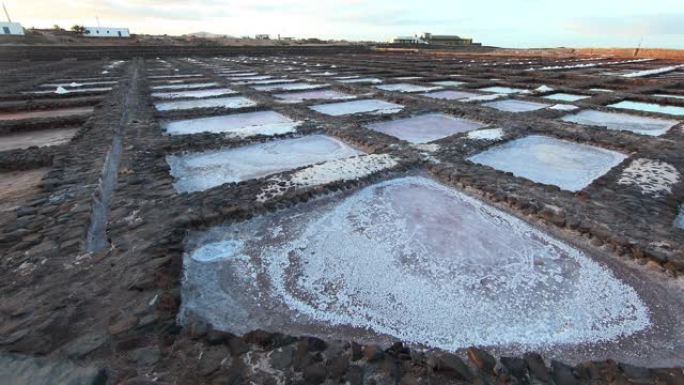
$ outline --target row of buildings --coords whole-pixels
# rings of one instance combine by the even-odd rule
[[[125,38],[130,37],[130,32],[128,28],[97,27],[83,27],[81,34],[86,37],[102,37]],[[0,36],[6,35],[19,36],[25,36],[25,31],[23,27],[20,23],[12,22],[0,22]]]
[[[481,46],[481,43],[474,43],[472,38],[462,38],[456,35],[435,35],[426,32],[421,34],[415,34],[414,36],[398,37],[394,38],[392,42],[393,44],[404,45],[417,45],[421,44],[426,45],[451,46],[467,47],[468,46]]]

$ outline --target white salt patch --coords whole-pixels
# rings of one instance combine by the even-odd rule
[[[155,98],[164,99],[196,98],[201,98],[218,96],[234,94],[237,94],[237,92],[228,88],[221,88],[217,89],[199,90],[189,91],[167,92],[162,92],[152,93],[151,96]]]
[[[535,92],[542,93],[554,91],[554,89],[548,86],[544,85],[541,86],[535,89]]]
[[[221,86],[215,82],[206,82],[204,83],[178,84],[172,84],[153,86],[150,88],[153,90],[179,90],[192,89],[203,88],[216,87]]]
[[[614,92],[614,90],[599,88],[592,88],[588,90],[594,92],[612,93]]]
[[[216,98],[192,100],[156,103],[155,106],[158,111],[181,110],[199,108],[237,108],[252,107],[257,105],[257,103],[250,99],[240,96],[233,97]]]
[[[623,172],[621,177],[618,181],[618,184],[635,186],[639,188],[643,194],[659,197],[671,193],[672,186],[678,183],[680,179],[680,174],[674,166],[668,163],[656,160],[640,158],[634,160]]]
[[[431,113],[404,119],[375,123],[367,125],[367,128],[413,143],[425,143],[440,139],[458,133],[465,132],[480,128],[485,124],[451,116],[445,114]]]
[[[684,68],[684,64],[680,65],[677,65],[658,68],[633,72],[621,75],[622,77],[631,78],[645,77],[650,76],[662,74],[672,72]]]
[[[433,84],[437,86],[448,87],[459,87],[467,83],[466,82],[449,80],[448,80],[444,81],[435,81],[430,83]]]
[[[666,105],[662,105],[654,103],[639,102],[626,100],[613,104],[607,106],[609,107],[623,109],[635,110],[649,112],[681,116],[684,116],[684,107]]]
[[[273,197],[283,195],[289,188],[302,188],[323,185],[338,181],[355,180],[362,178],[377,172],[392,168],[398,164],[396,160],[391,156],[387,154],[371,154],[330,161],[318,165],[314,165],[294,173],[289,180],[283,180],[278,178],[272,179],[269,185],[262,190],[257,199],[262,202],[268,199],[267,196]]]
[[[375,78],[350,78],[348,79],[343,79],[337,80],[341,83],[348,84],[379,84],[383,82],[381,79]]]
[[[458,100],[480,96],[477,94],[469,92],[449,90],[444,91],[440,91],[421,94],[423,96],[435,99],[454,100]],[[490,95],[486,95],[487,97],[492,96]]]
[[[66,94],[70,92],[64,88],[60,86],[54,91],[54,93],[59,94]]]
[[[473,131],[468,132],[467,136],[469,139],[480,140],[490,140],[494,141],[499,140],[503,137],[503,130],[500,128],[493,128],[491,129],[485,129]]]
[[[184,135],[201,133],[205,132],[210,133],[224,133],[238,137],[248,137],[258,135],[277,135],[294,132],[296,128],[302,122],[296,122],[274,111],[260,111],[254,112],[242,113],[202,118],[190,119],[170,122],[162,125],[163,129],[170,135]]]
[[[217,228],[202,236],[204,244],[233,240],[245,242],[237,251],[232,244],[216,253],[223,256],[228,252],[251,261],[246,267],[243,262],[197,263],[192,249],[185,257],[185,277],[181,317],[189,310],[208,320],[218,329],[241,334],[275,317],[278,325],[316,321],[328,326],[352,326],[392,336],[405,341],[453,351],[470,346],[522,345],[533,347],[618,340],[651,326],[649,311],[634,289],[619,280],[607,269],[580,251],[538,230],[513,216],[426,178],[406,177],[370,186],[338,202],[310,207],[297,215],[290,212],[260,217],[229,227]],[[244,307],[261,308],[265,305],[269,309],[289,308],[286,315],[271,313],[257,321]],[[244,293],[258,292],[258,303],[240,303]],[[256,270],[265,282],[251,277]],[[281,228],[274,237],[272,228]],[[228,275],[216,274],[223,269]]]
[[[502,144],[468,158],[470,161],[492,167],[540,183],[554,185],[569,191],[580,191],[628,157],[623,154],[598,147],[543,136],[533,135]]]
[[[422,79],[424,77],[420,76],[403,76],[401,77],[395,77],[392,79],[397,80],[403,80],[405,81]]]
[[[501,111],[512,112],[525,112],[534,111],[545,108],[550,106],[549,104],[545,104],[521,100],[509,99],[482,104],[484,106],[494,108]]]
[[[663,98],[682,99],[684,99],[684,95],[665,94],[655,94],[654,96],[656,97]]]
[[[339,159],[361,154],[361,152],[334,138],[323,135],[313,135],[300,138],[281,140],[251,145],[243,147],[183,155],[175,155],[166,157],[171,169],[171,175],[176,178],[175,187],[178,192],[189,192],[202,191],[226,183],[238,182],[261,177],[280,172],[329,160]]]
[[[557,104],[550,107],[548,108],[554,110],[567,111],[571,111],[579,109],[579,107],[573,105],[563,104]]]
[[[620,113],[613,113],[598,111],[586,110],[576,114],[564,116],[561,120],[585,125],[606,127],[611,130],[621,130],[633,132],[639,134],[653,136],[659,136],[664,134],[673,127],[679,123],[678,121],[638,116]]]
[[[491,95],[479,95],[462,99],[459,101],[466,102],[475,102],[490,101],[499,99],[508,96],[504,94],[493,94]]]
[[[572,94],[564,93],[554,93],[556,94],[546,95],[548,96],[543,96],[543,98],[553,100],[561,101],[572,102],[589,98],[589,96],[585,95]]]
[[[313,110],[327,115],[338,116],[361,113],[382,114],[392,114],[400,111],[405,107],[397,104],[375,99],[366,99],[347,102],[323,104],[308,107]]]
[[[525,89],[508,87],[492,86],[494,87],[488,87],[480,89],[478,90],[485,92],[500,94],[508,94],[521,93],[528,90]]]

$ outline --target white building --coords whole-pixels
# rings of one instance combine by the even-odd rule
[[[10,22],[0,22],[0,35],[15,35],[22,36],[26,33],[24,33],[24,29],[21,25],[20,23]]]
[[[104,37],[125,38],[130,37],[130,33],[128,28],[122,28],[100,27],[84,27],[85,29],[83,34],[87,37]]]

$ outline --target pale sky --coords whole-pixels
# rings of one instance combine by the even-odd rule
[[[641,43],[641,47],[684,48],[684,0],[419,0],[199,0],[191,1],[169,0],[3,0],[7,6],[13,19],[27,27],[49,27],[56,24],[68,29],[73,24],[96,26],[95,16],[99,16],[101,26],[129,27],[132,33],[166,34],[175,35],[201,31],[238,36],[260,34],[337,39],[386,41],[395,36],[427,32],[438,34],[456,34],[489,45],[505,47],[635,47]]]

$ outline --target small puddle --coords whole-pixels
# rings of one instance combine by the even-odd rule
[[[0,136],[0,151],[4,151],[18,149],[25,149],[34,146],[39,146],[37,147],[60,145],[66,143],[68,143],[78,130],[77,128],[69,128],[65,129],[53,129],[37,130],[18,133],[13,133]]]
[[[492,167],[498,170],[506,172],[540,183],[554,185],[564,190],[575,192],[581,190],[622,162],[627,156],[621,153],[594,146],[577,143],[544,136],[534,135],[511,141],[494,147],[468,158],[472,162]]]
[[[628,131],[643,135],[656,136],[663,135],[673,127],[679,123],[678,121],[632,115],[620,113],[586,110],[575,114],[564,116],[561,120],[568,122],[585,125],[605,127],[611,130],[619,130]]]
[[[543,98],[552,100],[563,101],[572,102],[585,99],[590,98],[590,96],[577,94],[561,93],[557,93],[549,95],[543,97]]]
[[[310,135],[302,138],[279,140],[236,148],[181,155],[174,155],[166,157],[171,169],[171,175],[176,179],[175,186],[178,192],[191,192],[202,191],[223,184],[244,181],[330,160],[345,158],[357,155],[363,154],[340,140],[324,135]]]
[[[185,135],[203,133],[226,133],[241,137],[246,137],[258,135],[267,135],[269,136],[294,132],[300,123],[292,120],[285,116],[274,111],[259,111],[257,112],[240,113],[234,114],[202,118],[174,121],[162,124],[162,128],[170,135]]]
[[[608,105],[608,107],[633,110],[647,112],[652,112],[656,113],[680,116],[684,116],[684,107],[665,105],[654,103],[639,102],[626,100],[614,104]]]
[[[0,121],[24,120],[31,119],[59,118],[66,117],[72,117],[89,115],[94,111],[94,107],[79,107],[75,108],[71,108],[48,110],[13,112],[0,112]]]
[[[469,131],[484,127],[485,125],[478,122],[437,113],[432,113],[409,118],[370,124],[367,128],[413,143],[426,143],[455,134]]]
[[[332,116],[340,116],[361,113],[384,114],[389,114],[396,113],[402,110],[404,106],[376,99],[364,99],[366,100],[361,100],[346,102],[323,104],[312,106],[310,108],[315,111]]]
[[[435,99],[452,100],[457,100],[475,97],[479,96],[479,94],[461,91],[446,90],[444,91],[440,91],[421,94],[423,96]]]
[[[401,92],[411,93],[416,92],[426,92],[440,89],[443,87],[435,86],[436,87],[421,86],[408,83],[397,83],[393,84],[388,84],[380,85],[376,86],[376,88],[384,91]]]
[[[485,103],[482,105],[484,106],[507,112],[526,112],[539,110],[545,108],[550,107],[550,105],[548,104],[539,103],[521,100],[509,99],[504,99],[506,100],[501,100]]]
[[[684,230],[684,205],[683,203],[680,207],[679,215],[677,217],[674,222],[674,227],[679,229]]]
[[[257,103],[250,99],[240,96],[236,96],[230,97],[204,99],[192,100],[168,102],[155,103],[155,107],[159,111],[184,110],[198,108],[235,108],[252,107],[257,105]]]
[[[317,91],[313,91],[293,93],[288,93],[278,94],[272,95],[277,99],[288,102],[293,103],[298,103],[303,102],[307,100],[338,100],[353,99],[357,96],[333,90],[319,90]]]
[[[152,93],[151,96],[155,98],[164,99],[170,99],[193,98],[200,98],[220,96],[226,95],[237,94],[237,92],[228,88],[219,88],[217,89],[199,90],[189,91],[167,92],[162,92]]]

